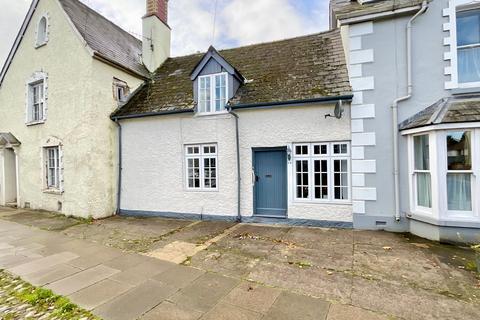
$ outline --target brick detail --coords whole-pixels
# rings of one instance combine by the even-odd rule
[[[168,19],[168,0],[147,0],[146,3],[146,16],[150,16],[155,15],[163,22],[167,25]]]

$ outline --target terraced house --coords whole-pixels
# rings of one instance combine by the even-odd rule
[[[480,2],[469,0],[443,0],[423,1],[405,0],[367,1],[331,0],[332,28],[341,29],[347,54],[350,81],[354,94],[352,105],[352,170],[354,227],[360,228],[408,231],[430,239],[448,241],[478,241],[480,236],[480,68]]]

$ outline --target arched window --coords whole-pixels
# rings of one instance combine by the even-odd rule
[[[45,16],[41,18],[38,24],[37,33],[37,38],[36,45],[39,46],[40,46],[46,43],[48,39],[47,38],[47,19]]]

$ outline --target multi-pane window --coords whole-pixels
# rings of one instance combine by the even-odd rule
[[[37,82],[28,85],[29,89],[28,122],[36,122],[44,120],[44,107],[45,99],[44,80]]]
[[[472,177],[473,173],[472,168],[472,131],[455,131],[453,132],[448,132],[446,137],[447,151],[447,188],[448,210],[455,211],[472,211]]]
[[[204,76],[200,76],[198,79],[198,88],[199,86],[198,95],[198,103],[199,107],[198,111],[201,113],[212,113],[224,111],[227,103],[227,73],[219,73],[221,74],[216,74]]]
[[[457,48],[458,70],[458,79],[459,83],[480,82],[480,9],[474,10],[457,11],[457,21],[456,25],[457,33]]]
[[[217,145],[213,144],[207,145],[189,145],[185,147],[186,153],[186,173],[187,189],[196,189],[213,190],[217,189],[217,171],[218,167],[217,160]]]
[[[350,185],[349,176],[350,164],[349,143],[345,142],[333,143],[312,143],[298,144],[294,145],[294,182],[295,186],[294,195],[296,200],[327,201],[345,201],[350,199]]]
[[[47,189],[60,189],[60,161],[59,146],[55,147],[49,147],[45,148],[46,158],[46,177]]]
[[[425,135],[419,135],[414,137],[414,180],[416,191],[416,205],[420,207],[429,208],[433,207],[432,206],[431,175],[430,170],[430,149],[429,134]]]

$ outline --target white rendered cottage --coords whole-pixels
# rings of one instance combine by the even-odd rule
[[[347,227],[352,227],[350,143],[350,116],[349,103],[352,97],[340,33],[336,30],[297,38],[220,51],[211,48],[205,53],[167,59],[154,74],[111,118],[121,126],[121,182],[120,213],[125,215],[158,216],[189,218],[241,220],[245,221],[269,219],[294,223]]]

